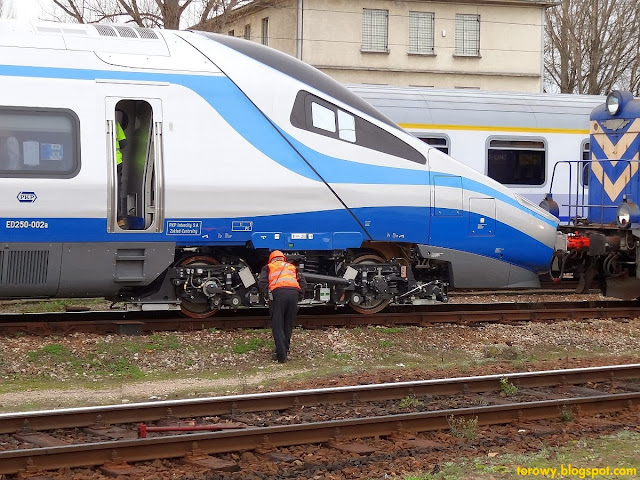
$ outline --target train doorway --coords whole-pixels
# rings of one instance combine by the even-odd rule
[[[107,138],[110,178],[108,220],[109,232],[141,231],[158,232],[162,231],[162,194],[163,190],[161,133],[162,129],[160,100],[155,99],[107,98]]]

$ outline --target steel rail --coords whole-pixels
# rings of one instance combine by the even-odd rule
[[[501,380],[506,379],[518,388],[527,388],[640,379],[640,364],[528,372],[447,379],[441,379],[314,389],[180,400],[138,403],[133,404],[0,414],[0,433],[16,433],[26,428],[32,431],[43,431],[55,429],[156,421],[167,417],[186,418],[221,415],[239,412],[251,412],[273,410],[285,410],[292,407],[399,399],[409,396],[446,395],[474,392],[501,391]]]
[[[48,470],[66,467],[72,468],[101,465],[114,460],[130,462],[179,457],[197,453],[216,454],[254,449],[266,446],[278,447],[327,442],[333,439],[349,438],[347,439],[387,436],[395,432],[409,431],[416,433],[449,428],[450,417],[465,419],[477,418],[477,425],[503,424],[524,420],[561,418],[563,408],[574,407],[578,414],[613,412],[636,408],[640,405],[640,392],[542,401],[493,406],[454,409],[417,413],[328,421],[293,425],[251,428],[245,430],[173,436],[169,437],[105,442],[0,452],[0,474],[15,474],[22,470]]]
[[[322,311],[323,313],[305,313],[303,308],[297,318],[298,325],[304,328],[321,328],[341,326],[353,327],[360,326],[429,326],[433,324],[448,323],[468,325],[493,322],[510,324],[529,321],[548,322],[571,319],[578,320],[601,318],[635,318],[640,316],[640,303],[623,301],[556,302],[529,304],[503,303],[495,304],[445,304],[416,307],[393,307],[374,315],[367,315],[348,313],[337,313],[332,309],[308,309],[314,312]],[[24,314],[0,314],[0,333],[5,334],[17,333],[46,334],[75,332],[118,333],[148,333],[157,331],[201,330],[211,328],[227,329],[270,328],[269,317],[261,310],[245,314],[224,311],[214,316],[203,319],[192,319],[165,312],[79,312]]]

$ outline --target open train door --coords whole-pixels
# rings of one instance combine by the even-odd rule
[[[162,120],[162,107],[160,99],[150,98],[138,98],[106,97],[106,137],[109,167],[107,225],[108,231],[112,233],[133,232],[162,232],[164,218],[163,203],[164,186],[163,175]]]

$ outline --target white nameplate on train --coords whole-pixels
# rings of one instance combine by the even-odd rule
[[[202,225],[202,221],[167,221],[167,235],[201,235]]]

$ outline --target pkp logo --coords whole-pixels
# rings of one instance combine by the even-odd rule
[[[34,192],[20,192],[17,196],[18,201],[21,203],[32,203],[36,201],[37,197],[36,193]]]

